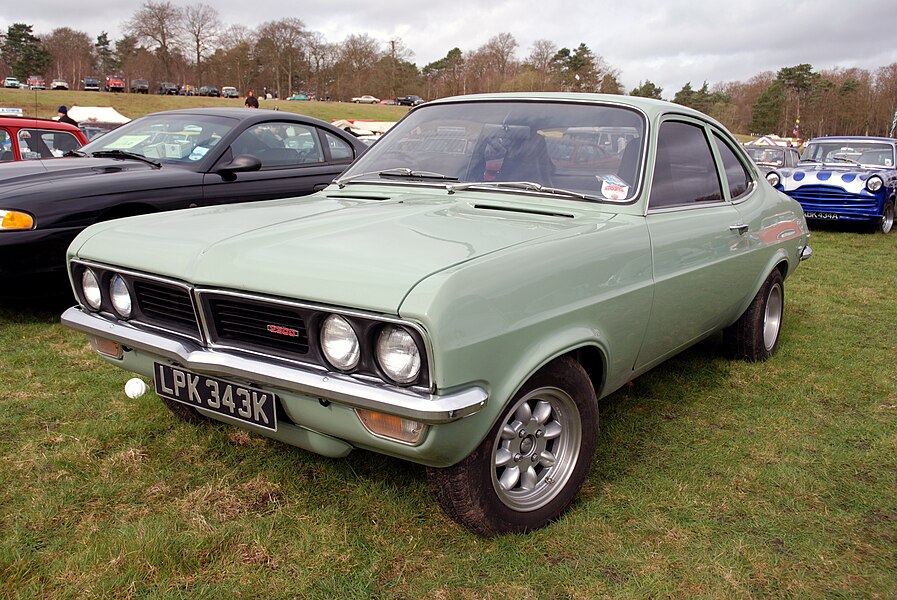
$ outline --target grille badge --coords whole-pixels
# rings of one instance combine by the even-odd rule
[[[290,337],[299,337],[299,331],[295,329],[290,328],[273,324],[267,324],[267,331],[275,334]]]

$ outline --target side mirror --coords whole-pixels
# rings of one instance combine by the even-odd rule
[[[220,174],[231,174],[239,172],[247,172],[260,170],[262,165],[261,161],[255,156],[248,154],[240,154],[235,157],[229,162],[219,167],[216,172]]]

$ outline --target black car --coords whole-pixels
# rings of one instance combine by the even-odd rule
[[[396,102],[398,105],[411,106],[416,106],[423,103],[424,101],[422,98],[416,95],[410,95],[397,98]]]
[[[243,108],[194,108],[160,112],[136,119],[99,137],[63,159],[0,164],[0,298],[42,293],[48,284],[59,290],[64,283],[65,251],[72,239],[84,228],[99,221],[159,211],[297,196],[323,189],[368,147],[355,137],[323,121],[285,111],[247,110]]]
[[[219,97],[221,96],[219,89],[215,86],[201,86],[198,91],[198,96]]]
[[[177,84],[170,82],[164,82],[159,84],[158,94],[163,95],[178,95],[179,90],[179,86]]]

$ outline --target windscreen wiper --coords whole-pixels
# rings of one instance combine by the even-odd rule
[[[102,150],[93,152],[90,156],[101,158],[105,157],[122,159],[137,160],[152,165],[155,169],[160,169],[162,165],[160,162],[136,153],[116,149],[114,150]]]
[[[457,181],[458,177],[453,177],[434,172],[413,170],[409,168],[396,168],[377,172],[381,178],[391,178],[389,177],[401,178],[434,179],[452,181]]]
[[[407,168],[396,168],[392,169],[373,171],[360,173],[346,177],[339,178],[332,181],[341,189],[344,188],[347,182],[370,175],[377,175],[383,178],[387,178],[391,177],[402,178],[434,179],[452,181],[457,181],[457,178],[444,175],[439,173],[424,171],[418,171]]]
[[[87,155],[86,153],[80,150],[76,149],[70,149],[63,154],[63,157],[86,157]]]
[[[520,189],[563,196],[592,201],[603,201],[598,197],[560,188],[548,187],[534,182],[520,181],[514,181],[504,182],[490,181],[488,182],[471,182],[446,186],[447,192],[450,194],[467,189],[476,188],[503,188]]]

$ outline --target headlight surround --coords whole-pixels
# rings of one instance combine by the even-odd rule
[[[329,363],[340,371],[350,371],[358,365],[361,357],[361,351],[359,339],[354,329],[346,319],[339,315],[330,315],[323,322],[320,335],[322,352]]]
[[[400,384],[408,384],[414,382],[418,377],[420,373],[422,362],[420,349],[412,335],[404,328],[394,325],[388,325],[383,327],[378,336],[376,344],[376,359],[384,374],[393,381]]]
[[[780,184],[781,178],[776,172],[772,171],[768,173],[767,172],[766,177],[767,181],[774,187],[776,187]]]
[[[0,230],[30,230],[34,228],[34,220],[32,216],[23,212],[7,210],[0,210]]]
[[[100,310],[102,303],[102,293],[97,276],[91,269],[85,269],[82,274],[81,279],[81,289],[84,299],[90,308],[94,310]]]
[[[867,181],[865,186],[868,191],[874,193],[880,190],[884,186],[883,181],[881,177],[877,175],[872,175]]]
[[[127,284],[121,275],[115,274],[111,280],[109,289],[111,302],[114,309],[121,317],[126,319],[130,317],[132,309],[132,301],[130,291]]]

